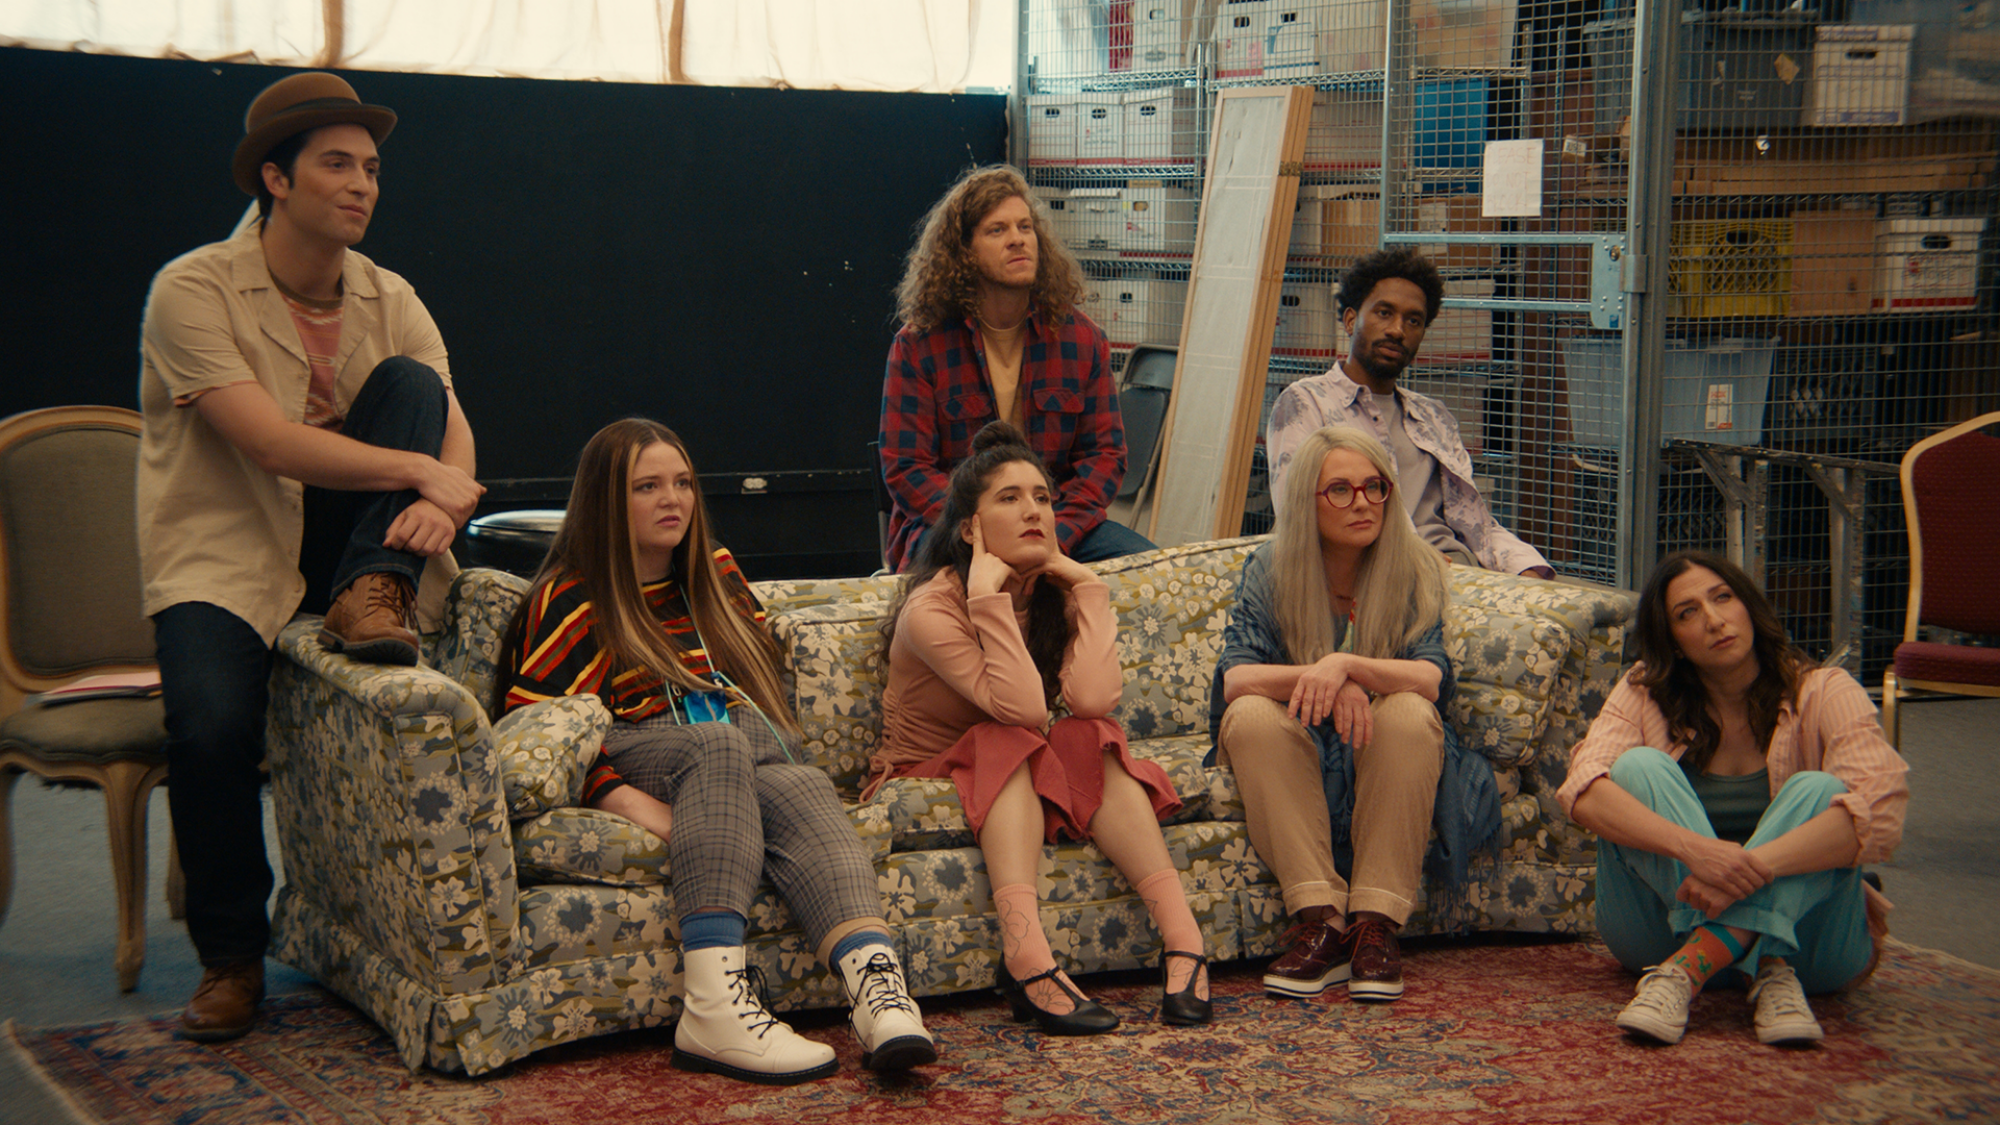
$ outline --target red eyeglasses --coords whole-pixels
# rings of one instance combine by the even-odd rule
[[[1383,504],[1393,492],[1393,482],[1383,476],[1373,476],[1357,484],[1346,480],[1334,480],[1317,494],[1337,509],[1346,509],[1353,505],[1357,493],[1374,504]]]

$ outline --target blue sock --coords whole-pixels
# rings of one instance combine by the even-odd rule
[[[747,920],[732,911],[721,910],[695,913],[683,918],[681,924],[682,952],[721,947],[734,947],[743,945]]]
[[[879,945],[894,952],[888,935],[880,931],[872,930],[861,930],[850,934],[838,941],[832,951],[830,959],[836,967],[852,952],[873,945]]]

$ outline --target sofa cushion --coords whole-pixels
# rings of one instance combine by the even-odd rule
[[[1119,621],[1119,658],[1124,682],[1123,697],[1114,715],[1133,740],[1188,734],[1206,735],[1210,685],[1244,560],[1261,539],[1245,538],[1162,549],[1092,565],[1109,584],[1111,607]]]
[[[515,709],[493,725],[492,732],[501,767],[502,783],[512,818],[538,816],[551,810],[579,805],[587,769],[598,756],[612,717],[596,695],[557,697]]]
[[[482,706],[491,707],[501,643],[512,616],[531,585],[526,579],[494,569],[472,568],[461,572],[451,585],[447,597],[443,624],[428,661],[433,668],[467,687]]]
[[[880,729],[880,700],[884,684],[880,624],[889,603],[884,598],[857,596],[853,599],[790,608],[772,616],[772,627],[780,648],[787,656],[789,683],[803,733],[803,746],[811,761],[827,772],[844,798],[855,799],[865,781]],[[876,593],[890,592],[894,587],[884,579],[875,585]]]
[[[590,883],[607,886],[634,887],[669,882],[670,870],[667,842],[621,816],[589,808],[565,807],[551,809],[513,826],[516,863],[524,883]]]
[[[1453,600],[1445,612],[1445,643],[1457,678],[1457,688],[1444,716],[1454,726],[1463,744],[1487,757],[1497,767],[1520,767],[1532,761],[1548,718],[1554,690],[1574,639],[1559,621],[1491,609],[1477,602]]]

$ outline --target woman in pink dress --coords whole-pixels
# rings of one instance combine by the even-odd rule
[[[866,798],[888,777],[951,777],[984,857],[1003,942],[997,980],[1018,1021],[1033,1018],[1048,1034],[1083,1035],[1111,1031],[1118,1017],[1081,994],[1057,965],[1042,926],[1036,878],[1043,847],[1063,834],[1095,843],[1138,891],[1164,941],[1162,1021],[1186,1026],[1211,1020],[1203,942],[1157,822],[1181,806],[1160,766],[1131,757],[1123,730],[1110,716],[1123,692],[1108,588],[1095,573],[1061,553],[1049,476],[1016,427],[993,422],[975,436],[973,456],[952,471],[943,516],[922,542],[885,627],[888,672],[882,737]]]

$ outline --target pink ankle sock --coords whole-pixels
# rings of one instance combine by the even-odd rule
[[[1167,949],[1201,953],[1204,947],[1203,936],[1187,902],[1176,869],[1167,868],[1148,876],[1137,885],[1136,890],[1146,905]]]

